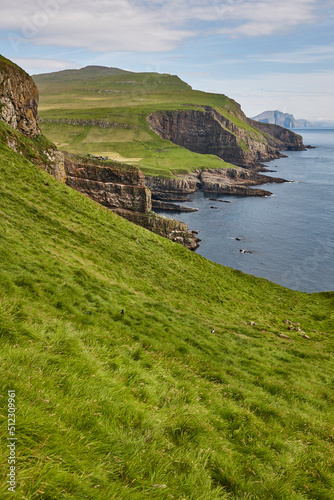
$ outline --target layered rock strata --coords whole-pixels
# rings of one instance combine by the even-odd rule
[[[81,158],[77,158],[70,155],[66,155],[65,161],[66,183],[71,187],[81,192],[91,198],[95,201],[111,209],[123,209],[141,212],[146,214],[151,211],[151,194],[149,189],[145,185],[145,180],[144,176],[140,170],[126,165],[122,166],[108,162],[102,166],[93,160],[85,161]]]
[[[143,174],[138,168],[126,165],[122,165],[112,162],[104,162],[102,167],[98,161],[66,154],[65,161],[66,182],[68,185],[115,212],[124,218],[171,240],[181,244],[194,251],[198,246],[198,239],[190,232],[185,224],[175,220],[159,216],[152,211],[151,191],[145,184],[145,178]]]
[[[23,70],[10,61],[0,55],[0,114],[1,120],[14,129],[22,133],[28,137],[34,137],[41,134],[38,124],[37,107],[38,109],[38,90],[32,78]]]
[[[199,239],[195,236],[195,232],[190,232],[186,224],[173,219],[163,217],[151,212],[150,214],[144,214],[137,212],[128,211],[123,209],[116,209],[115,212],[130,221],[145,228],[170,240],[181,244],[191,250],[195,250],[198,246]]]
[[[206,169],[202,171],[196,171],[181,177],[170,179],[160,178],[149,176],[146,177],[146,184],[150,189],[152,193],[152,199],[168,201],[182,200],[186,195],[190,195],[199,189],[203,190],[204,194],[228,194],[250,196],[270,196],[272,192],[258,188],[248,187],[268,183],[279,183],[286,182],[285,179],[269,177],[258,173],[252,170],[239,167],[234,168],[214,169]]]
[[[243,121],[248,127],[247,129],[237,125],[211,107],[207,106],[197,109],[157,112],[153,112],[147,117],[147,121],[152,130],[156,132],[159,136],[176,144],[197,153],[216,155],[225,161],[234,165],[246,167],[258,167],[260,162],[282,157],[280,150],[292,149],[297,150],[304,149],[301,137],[294,133],[279,126],[264,124],[248,119],[239,108],[237,119]]]
[[[172,211],[185,212],[195,212],[199,210],[195,208],[186,207],[182,205],[171,203],[164,201],[152,199],[152,208],[156,210]]]

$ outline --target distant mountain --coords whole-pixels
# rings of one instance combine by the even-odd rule
[[[276,110],[274,111],[266,111],[252,118],[252,119],[263,123],[274,124],[282,126],[282,127],[291,129],[295,128],[299,128],[314,127],[314,124],[312,122],[302,119],[295,119],[293,115],[291,114],[281,112],[281,111]]]
[[[334,122],[333,120],[331,121],[318,120],[314,122],[313,123],[313,127],[318,128],[334,128]]]

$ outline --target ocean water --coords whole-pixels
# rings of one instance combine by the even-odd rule
[[[317,147],[303,152],[287,152],[288,157],[266,163],[265,167],[277,171],[266,175],[281,177],[290,181],[283,184],[269,184],[260,186],[272,192],[274,196],[262,198],[222,195],[212,201],[213,196],[204,196],[202,192],[198,192],[191,196],[193,201],[184,205],[198,208],[199,212],[189,213],[159,212],[168,217],[172,217],[186,223],[190,229],[199,231],[200,245],[196,252],[213,261],[277,283],[292,289],[307,292],[334,291],[334,130],[321,130],[303,129],[295,131],[303,136],[304,144]]]

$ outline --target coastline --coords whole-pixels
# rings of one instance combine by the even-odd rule
[[[332,192],[334,185],[334,130],[305,130],[305,143],[317,146],[302,152],[293,151],[278,161],[265,163],[264,168],[278,171],[267,175],[278,175],[290,181],[280,184],[272,183],[261,188],[270,190],[273,194],[265,198],[233,195],[205,195],[200,190],[192,195],[193,203],[188,205],[198,208],[198,212],[168,214],[187,224],[190,230],[196,230],[201,241],[196,252],[208,259],[221,265],[236,269],[248,274],[264,278],[294,290],[309,293],[334,290],[334,281],[327,269],[334,269],[334,252],[332,222],[334,211]],[[240,250],[250,250],[251,254],[240,252]]]

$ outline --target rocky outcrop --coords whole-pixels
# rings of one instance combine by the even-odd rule
[[[239,167],[231,168],[212,170],[204,170],[201,174],[201,187],[206,194],[214,193],[217,194],[227,194],[253,196],[270,196],[272,192],[265,190],[248,186],[255,186],[266,183],[281,183],[286,181],[280,178],[275,178],[259,174],[256,172]]]
[[[159,215],[152,212],[148,214],[143,214],[122,209],[116,209],[115,212],[128,220],[172,241],[179,243],[191,250],[195,250],[198,246],[199,239],[195,235],[195,233],[189,231],[187,225],[174,219],[167,218]]]
[[[123,209],[143,213],[145,214],[151,211],[151,194],[149,189],[145,185],[145,177],[138,168],[127,165],[121,165],[111,161],[104,161],[102,167],[99,162],[92,159],[86,160],[82,157],[66,154],[65,161],[66,183],[73,188],[92,198],[95,201],[111,209]]]
[[[278,125],[269,124],[265,123],[257,122],[247,118],[248,123],[264,133],[268,144],[274,147],[277,146],[280,150],[297,151],[305,150],[306,148],[303,143],[301,136],[289,130]]]
[[[272,195],[270,191],[257,188],[251,187],[267,183],[278,183],[285,182],[285,179],[271,177],[260,174],[253,170],[240,167],[233,168],[213,169],[206,169],[175,178],[171,179],[153,177],[149,176],[146,177],[146,185],[149,186],[152,193],[152,198],[157,200],[172,201],[180,199],[186,195],[191,194],[201,188],[205,194],[228,194],[250,196],[267,196]]]
[[[28,137],[34,137],[41,134],[38,124],[37,110],[38,104],[38,91],[36,86],[31,77],[20,68],[10,61],[0,55],[0,116],[3,121],[14,129],[22,133]]]
[[[48,162],[44,163],[45,169],[59,181],[63,183],[67,182],[66,181],[65,162],[65,157],[64,153],[54,148],[48,148],[45,152]]]
[[[145,184],[145,178],[142,172],[136,167],[111,161],[103,161],[102,166],[99,159],[90,158],[61,152],[41,134],[38,124],[37,112],[38,100],[38,92],[35,83],[23,70],[8,60],[0,56],[0,118],[8,126],[4,126],[3,137],[7,145],[16,152],[22,155],[59,180],[129,220],[165,237],[182,244],[191,249],[198,248],[197,239],[188,229],[186,225],[175,220],[162,217],[152,212],[151,193],[149,188]],[[105,125],[101,122],[88,120],[84,125],[97,126],[115,126],[111,121]],[[20,134],[22,134],[33,140],[28,140]]]
[[[103,165],[97,160],[80,156],[66,154],[64,163],[66,175],[66,181],[68,185],[115,212],[124,218],[151,231],[183,245],[192,250],[198,247],[197,238],[190,232],[185,224],[178,221],[160,216],[152,212],[151,191],[145,184],[145,178],[142,172],[136,167],[109,161],[103,161]]]
[[[186,201],[187,199],[186,195],[196,192],[201,186],[200,176],[201,172],[198,170],[188,174],[185,176],[180,176],[176,178],[166,178],[150,176],[146,176],[145,179],[146,186],[151,190],[153,199],[171,201]]]
[[[195,212],[199,210],[195,208],[185,207],[185,206],[167,202],[159,200],[154,200],[153,198],[152,203],[152,208],[155,210],[171,211],[186,212]]]
[[[245,167],[251,167],[258,166],[259,162],[281,157],[280,150],[289,149],[304,149],[301,137],[288,130],[278,127],[253,121],[249,119],[238,109],[235,122],[242,120],[248,126],[244,127],[238,125],[211,107],[205,106],[197,109],[175,111],[153,112],[147,118],[147,122],[154,131],[163,138],[197,153],[216,155],[226,162]]]

